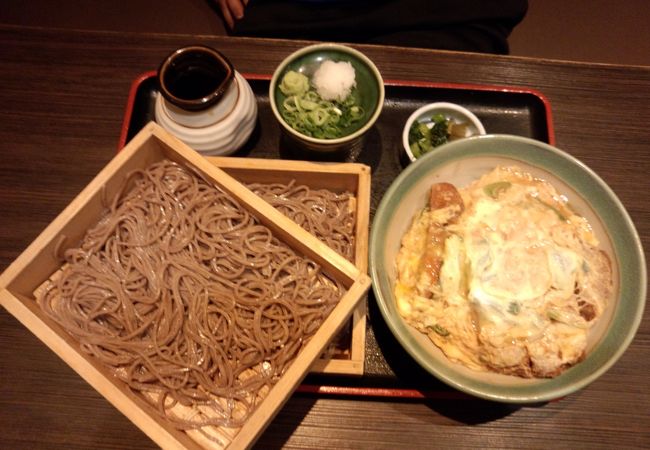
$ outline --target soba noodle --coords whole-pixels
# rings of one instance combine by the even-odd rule
[[[354,197],[348,192],[338,194],[325,189],[311,189],[307,186],[296,184],[295,180],[291,180],[288,184],[275,183],[271,184],[253,183],[248,184],[247,187],[295,222],[320,239],[350,261],[354,263],[355,249],[354,229],[355,221],[355,209],[352,204]]]
[[[354,263],[355,251],[355,236],[354,232],[356,207],[354,197],[350,192],[335,193],[326,189],[312,189],[305,185],[297,184],[295,180],[291,180],[288,184],[278,183],[248,183],[247,187],[295,222],[317,237],[350,261]],[[328,346],[321,357],[344,359],[350,357],[350,342],[352,330],[352,324],[349,320]]]
[[[132,174],[110,205],[110,211],[86,235],[80,245],[65,252],[66,265],[37,299],[41,308],[79,341],[80,348],[107,366],[138,395],[181,429],[199,428],[208,425],[239,427],[278,379],[339,300],[344,288],[324,274],[316,263],[298,254],[278,240],[233,198],[175,163],[164,161]]]

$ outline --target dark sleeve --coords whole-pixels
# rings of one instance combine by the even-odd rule
[[[243,19],[237,24],[231,35],[359,43],[369,43],[503,54],[508,53],[507,39],[511,31],[525,16],[528,5],[527,0],[361,0],[314,2],[304,2],[292,0],[250,0]]]

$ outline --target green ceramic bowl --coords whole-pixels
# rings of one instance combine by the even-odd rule
[[[379,116],[383,106],[385,94],[383,80],[378,70],[372,61],[359,51],[347,46],[331,43],[325,43],[308,46],[298,50],[283,60],[274,72],[269,88],[269,97],[272,110],[281,127],[284,135],[300,148],[318,152],[335,152],[349,150],[361,144],[364,136],[374,124]],[[345,130],[346,134],[342,137],[334,139],[318,139],[303,134],[293,129],[281,116],[278,105],[282,104],[286,97],[280,90],[278,86],[287,72],[292,70],[305,74],[309,79],[324,60],[343,61],[349,62],[355,70],[356,83],[359,94],[360,105],[366,113],[364,119],[354,124]]]
[[[535,403],[557,399],[584,387],[608,370],[624,352],[634,337],[642,317],[646,298],[646,265],[640,239],[626,210],[611,189],[591,170],[582,163],[559,149],[532,139],[506,135],[484,135],[448,143],[425,155],[407,167],[393,182],[380,203],[373,220],[369,246],[369,260],[374,293],[380,309],[390,329],[405,350],[426,370],[444,382],[464,392],[490,400],[512,403]],[[431,341],[406,323],[398,313],[393,294],[395,275],[395,259],[402,237],[415,213],[425,206],[431,183],[447,181],[462,187],[498,165],[515,165],[551,182],[563,194],[567,196],[573,209],[589,220],[603,249],[609,254],[613,266],[615,295],[602,318],[591,331],[585,360],[552,379],[527,379],[497,374],[476,372],[449,361]]]

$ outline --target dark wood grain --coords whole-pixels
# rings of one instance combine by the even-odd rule
[[[270,73],[289,52],[305,44],[301,42],[237,39],[204,36],[62,31],[0,26],[0,270],[4,270],[115,154],[131,81],[139,74],[156,68],[161,59],[174,48],[190,43],[205,43],[222,50],[240,72]],[[296,395],[290,399],[259,441],[258,448],[397,448],[401,447],[518,448],[637,448],[650,447],[650,314],[647,310],[638,334],[626,353],[605,375],[580,392],[553,403],[529,407],[514,407],[473,400],[396,401],[385,399],[339,398]],[[612,187],[630,213],[646,249],[650,247],[650,204],[647,193],[650,186],[650,68],[601,65],[383,47],[357,46],[375,62],[385,78],[530,87],[543,93],[551,103],[558,146],[588,164]],[[0,316],[0,448],[154,448],[152,442],[3,309]]]

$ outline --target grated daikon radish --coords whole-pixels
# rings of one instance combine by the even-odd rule
[[[356,84],[355,75],[355,71],[350,62],[343,62],[345,61],[336,62],[329,60],[325,60],[319,67],[313,75],[312,82],[317,92],[322,99],[330,101],[336,100],[341,102],[347,98]]]

